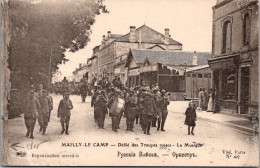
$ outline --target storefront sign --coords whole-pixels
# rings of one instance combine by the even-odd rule
[[[129,72],[129,76],[135,76],[140,74],[139,71],[139,69],[133,69],[135,70],[130,70]]]
[[[119,74],[120,72],[120,68],[116,68],[114,71],[115,74]]]
[[[157,65],[151,65],[153,66],[149,66],[141,67],[140,69],[140,73],[147,72],[157,71]]]

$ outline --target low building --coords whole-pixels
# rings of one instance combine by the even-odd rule
[[[185,91],[185,78],[184,73],[187,68],[194,66],[207,64],[207,60],[211,57],[210,53],[201,52],[199,53],[175,51],[160,50],[140,49],[131,49],[128,55],[127,61],[125,66],[128,72],[127,75],[128,80],[127,83],[128,87],[134,86],[141,85],[145,84],[151,87],[158,84],[160,89],[165,89],[169,92],[171,92],[171,100],[183,100]]]
[[[211,88],[212,88],[212,71],[209,66],[210,65],[203,65],[199,66],[193,67],[186,69],[185,75],[186,95],[186,99],[194,99],[198,98],[199,90],[200,88],[204,88],[207,90]]]

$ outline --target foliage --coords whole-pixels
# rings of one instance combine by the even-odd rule
[[[56,72],[58,68],[58,64],[65,63],[67,60],[64,55],[65,51],[75,52],[85,47],[90,40],[91,28],[95,21],[95,16],[100,14],[102,12],[107,12],[106,7],[103,3],[103,0],[9,0],[9,9],[11,25],[11,39],[9,51],[9,67],[11,72],[19,74],[18,76],[24,76],[33,81],[37,78],[41,79],[43,83],[49,82],[50,69],[52,74]]]

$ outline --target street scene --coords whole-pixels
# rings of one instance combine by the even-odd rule
[[[90,105],[91,101],[90,97],[86,97],[86,102],[82,104],[80,96],[73,96],[70,97],[75,107],[72,111],[71,118],[70,135],[60,135],[61,128],[59,120],[57,117],[57,111],[59,100],[63,97],[60,95],[53,95],[54,105],[54,109],[51,115],[51,120],[48,127],[46,135],[43,135],[38,131],[40,127],[36,123],[35,130],[35,139],[31,140],[24,136],[25,132],[24,127],[24,122],[22,117],[9,120],[9,145],[19,142],[19,144],[14,146],[15,150],[10,146],[9,153],[10,157],[10,161],[19,165],[36,165],[41,166],[46,164],[46,159],[50,160],[53,165],[67,165],[71,166],[76,165],[85,165],[94,160],[102,160],[102,164],[98,162],[92,165],[126,165],[132,162],[132,165],[152,165],[156,164],[165,165],[203,165],[207,166],[214,165],[227,166],[236,165],[240,165],[239,163],[244,162],[244,167],[255,163],[245,155],[241,155],[239,159],[233,159],[234,155],[229,159],[221,150],[236,150],[249,152],[251,156],[258,155],[258,149],[251,146],[257,146],[258,141],[258,137],[253,137],[251,133],[243,131],[240,129],[235,129],[217,122],[215,114],[210,114],[212,118],[203,118],[203,112],[197,112],[198,118],[196,124],[197,125],[194,131],[195,135],[191,136],[187,134],[187,127],[184,123],[185,117],[184,113],[189,102],[171,102],[169,109],[169,114],[165,126],[165,132],[157,131],[156,127],[152,127],[150,136],[143,134],[140,124],[134,124],[134,132],[126,131],[126,119],[123,117],[121,121],[120,128],[117,133],[112,131],[111,117],[106,116],[105,120],[104,129],[99,129],[93,118],[94,112]],[[69,158],[61,160],[56,158],[49,159],[45,157],[26,159],[22,157],[13,157],[17,151],[26,151],[28,156],[33,154],[68,154],[70,155],[77,154],[81,156],[78,158]],[[158,152],[158,158],[145,157],[141,158],[125,157],[118,156],[118,151],[125,153],[135,152],[139,156],[139,151],[148,152]],[[172,147],[152,147],[142,147],[138,148],[124,147],[118,147],[118,143],[134,143],[138,144],[142,143],[149,144],[171,144]],[[172,155],[173,152],[180,153],[194,152],[198,155],[197,158],[181,158],[176,159]],[[108,147],[78,147],[79,143],[104,143],[108,143]],[[177,144],[191,143],[202,144],[201,147],[195,147],[177,148]],[[63,143],[70,143],[71,147],[61,147]],[[115,161],[115,164],[111,164],[111,159]],[[27,148],[29,144],[29,149],[24,150],[22,147]],[[235,121],[240,119],[232,118]],[[34,146],[40,144],[38,148]],[[203,158],[203,162],[202,160],[198,158]],[[148,161],[152,163],[147,164]]]
[[[1,57],[2,65],[1,74],[2,128],[1,132],[2,166],[226,166],[259,166],[259,126],[258,39],[259,19],[258,14],[259,2],[255,0],[164,0],[160,1],[156,0],[127,0],[123,1],[115,0],[15,0],[2,2],[2,31],[3,35]]]

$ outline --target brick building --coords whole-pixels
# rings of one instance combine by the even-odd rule
[[[208,61],[210,66],[213,71],[213,83],[218,92],[220,112],[238,114],[249,114],[252,112],[258,112],[258,104],[259,100],[258,89],[258,33],[259,26],[258,9],[259,4],[257,0],[218,0],[216,5],[213,8],[213,21],[212,52],[212,59]]]

